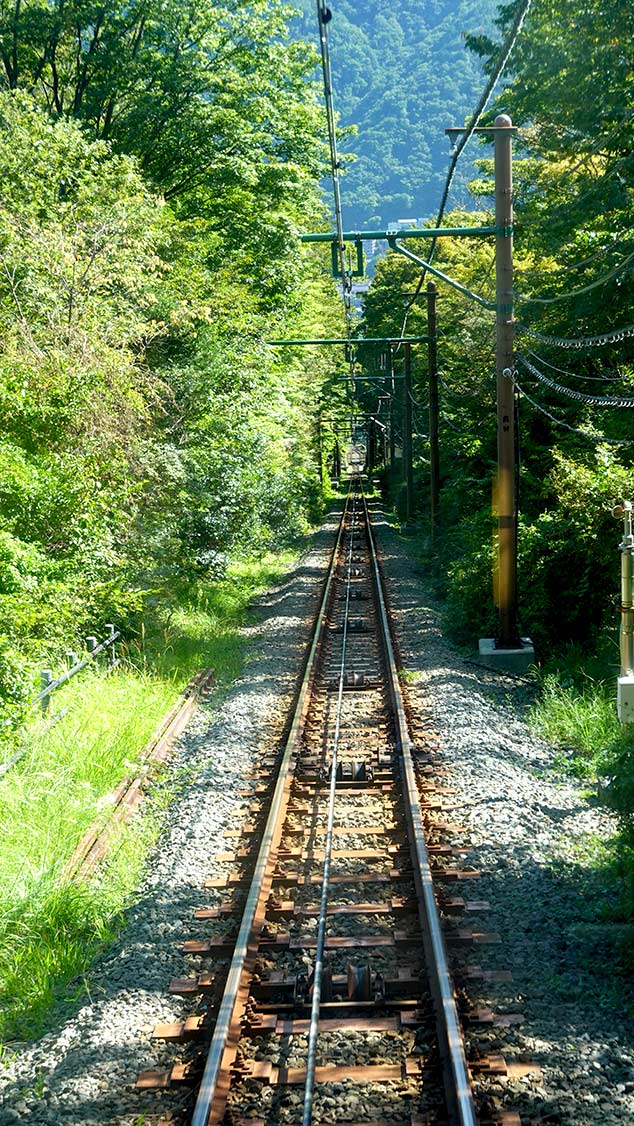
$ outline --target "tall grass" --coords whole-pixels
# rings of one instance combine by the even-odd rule
[[[111,791],[133,770],[151,734],[193,674],[202,667],[215,667],[220,686],[229,682],[240,672],[244,658],[244,641],[238,630],[252,596],[280,577],[293,558],[289,553],[255,562],[235,564],[226,579],[184,590],[168,607],[158,607],[129,646],[123,666],[108,678],[87,671],[54,696],[54,706],[69,706],[69,712],[44,736],[32,730],[27,754],[0,781],[0,1040],[29,1038],[46,1029],[54,1003],[74,998],[81,985],[81,976],[100,948],[113,937],[139,878],[145,854],[157,832],[156,820],[145,815],[123,833],[112,858],[94,881],[72,882],[64,877],[65,866],[87,828],[99,817],[106,817]]]
[[[620,738],[621,731],[616,712],[615,695],[615,684],[603,681],[596,682],[587,677],[585,684],[580,685],[559,674],[551,673],[543,677],[540,697],[530,714],[536,732],[558,747],[570,770],[578,776],[589,776],[604,768],[609,757],[610,750]]]
[[[631,725],[623,727],[618,720],[616,705],[616,687],[619,668],[619,650],[615,631],[608,631],[599,637],[595,652],[591,655],[574,646],[551,661],[551,667],[542,674],[541,691],[531,711],[531,720],[536,731],[560,749],[559,766],[579,777],[602,778],[602,799],[618,816],[619,831],[608,843],[609,866],[605,876],[615,880],[619,891],[619,904],[614,910],[615,916],[634,922],[634,732]],[[631,954],[629,950],[623,956],[623,965],[631,965]]]

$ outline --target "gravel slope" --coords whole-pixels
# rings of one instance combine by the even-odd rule
[[[601,921],[609,896],[601,872],[593,866],[591,837],[608,837],[614,828],[609,815],[583,798],[580,786],[553,777],[553,750],[531,738],[523,718],[528,696],[523,683],[491,673],[463,660],[441,637],[438,613],[403,543],[378,514],[379,538],[408,681],[409,701],[424,714],[431,705],[457,807],[453,818],[468,827],[463,840],[474,848],[467,860],[484,873],[471,895],[490,900],[491,914],[475,921],[476,928],[501,932],[502,946],[478,950],[477,961],[484,966],[513,969],[513,985],[485,986],[472,997],[501,1011],[522,1011],[527,1019],[519,1029],[477,1035],[481,1048],[535,1060],[543,1069],[542,1079],[490,1084],[492,1100],[521,1111],[523,1121],[595,1126],[634,1121],[634,1057],[630,1014],[634,1011],[631,983],[617,974],[619,930]],[[223,700],[199,711],[179,746],[170,771],[187,782],[165,816],[164,833],[150,862],[138,899],[116,944],[88,976],[89,998],[76,1015],[36,1044],[22,1046],[0,1065],[0,1125],[26,1120],[34,1126],[60,1122],[68,1126],[134,1126],[142,1116],[180,1104],[180,1095],[138,1095],[132,1084],[139,1069],[165,1064],[170,1049],[152,1046],[148,1033],[157,1021],[177,1019],[186,1007],[165,992],[170,978],[194,973],[200,965],[179,953],[182,939],[199,935],[192,917],[193,908],[214,901],[214,895],[200,890],[205,879],[221,870],[215,855],[229,846],[224,832],[237,824],[248,802],[238,794],[258,753],[280,739],[317,600],[335,521],[329,521],[286,582],[260,600],[259,623],[249,628],[252,655],[244,674]]]

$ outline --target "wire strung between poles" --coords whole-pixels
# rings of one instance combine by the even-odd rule
[[[332,18],[332,12],[323,0],[317,0],[317,11],[324,92],[332,177],[337,245],[346,323],[346,335],[351,349],[352,327],[352,309],[351,298],[352,280],[346,265],[345,248],[340,185],[340,163],[337,146],[336,127],[329,45],[328,26]],[[351,377],[355,375],[355,358],[351,351],[349,358]]]
[[[466,131],[456,145],[451,160],[435,224],[437,229],[441,226],[457,164],[460,156],[473,135],[500,78],[503,73],[532,4],[532,0],[525,0],[516,17],[508,35],[501,49],[495,69],[483,92]],[[427,275],[427,265],[419,278],[415,292],[406,307],[401,328],[401,336],[405,335],[410,310],[420,294]],[[438,238],[433,237],[427,263],[433,262]]]
[[[634,408],[634,398],[615,395],[609,396],[593,396],[564,386],[551,379],[538,369],[524,357],[520,355],[518,360],[530,373],[535,378],[549,388],[559,394],[582,403],[607,408],[616,408],[629,409]]]
[[[560,374],[565,375],[573,379],[604,383],[622,381],[624,377],[623,373],[618,372],[614,375],[593,376],[578,372],[574,372],[567,369],[563,369],[551,363],[530,349],[525,349],[526,355],[530,356],[539,363]]]
[[[550,305],[564,300],[571,299],[589,292],[600,287],[623,273],[628,272],[628,268],[634,259],[634,251],[623,259],[620,263],[607,273],[598,279],[586,285],[567,292],[547,297],[532,296],[515,293],[516,300],[525,304],[531,304]]]
[[[556,425],[566,430],[582,437],[596,445],[629,446],[634,445],[634,439],[621,439],[611,438],[591,429],[583,429],[570,424],[556,417],[541,404],[532,398],[519,383],[514,373],[513,378],[513,384],[517,392],[523,396],[533,408],[547,418]]]
[[[519,322],[516,326],[517,331],[527,335],[533,339],[537,339],[542,343],[566,349],[582,350],[602,346],[613,343],[617,343],[634,336],[634,325],[627,325],[593,337],[565,338],[545,335]]]

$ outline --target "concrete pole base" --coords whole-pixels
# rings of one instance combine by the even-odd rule
[[[496,648],[495,639],[479,639],[479,662],[488,667],[502,672],[506,671],[516,675],[524,675],[528,670],[530,666],[535,664],[535,653],[533,645],[529,638],[521,638],[521,648],[508,649]]]

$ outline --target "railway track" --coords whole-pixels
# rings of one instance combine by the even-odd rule
[[[221,902],[197,912],[198,918],[233,931],[186,943],[185,951],[211,960],[213,970],[172,983],[172,992],[193,997],[196,1011],[182,1023],[157,1027],[156,1037],[188,1044],[184,1057],[164,1072],[145,1072],[138,1078],[140,1087],[163,1087],[180,1080],[189,1084],[189,1104],[182,1120],[196,1126],[304,1126],[335,1121],[350,1126],[474,1125],[489,1119],[477,1115],[458,1007],[447,954],[447,942],[470,943],[474,936],[450,923],[467,905],[451,892],[462,873],[456,868],[437,794],[429,788],[430,750],[411,738],[398,674],[376,549],[365,499],[358,481],[353,482],[343,513],[297,701],[284,744],[276,758],[261,764],[249,821],[239,832],[236,852],[226,855],[227,875],[208,884]],[[482,1072],[497,1070],[491,1059],[477,1062]],[[516,1115],[502,1115],[497,1122],[518,1122]]]

